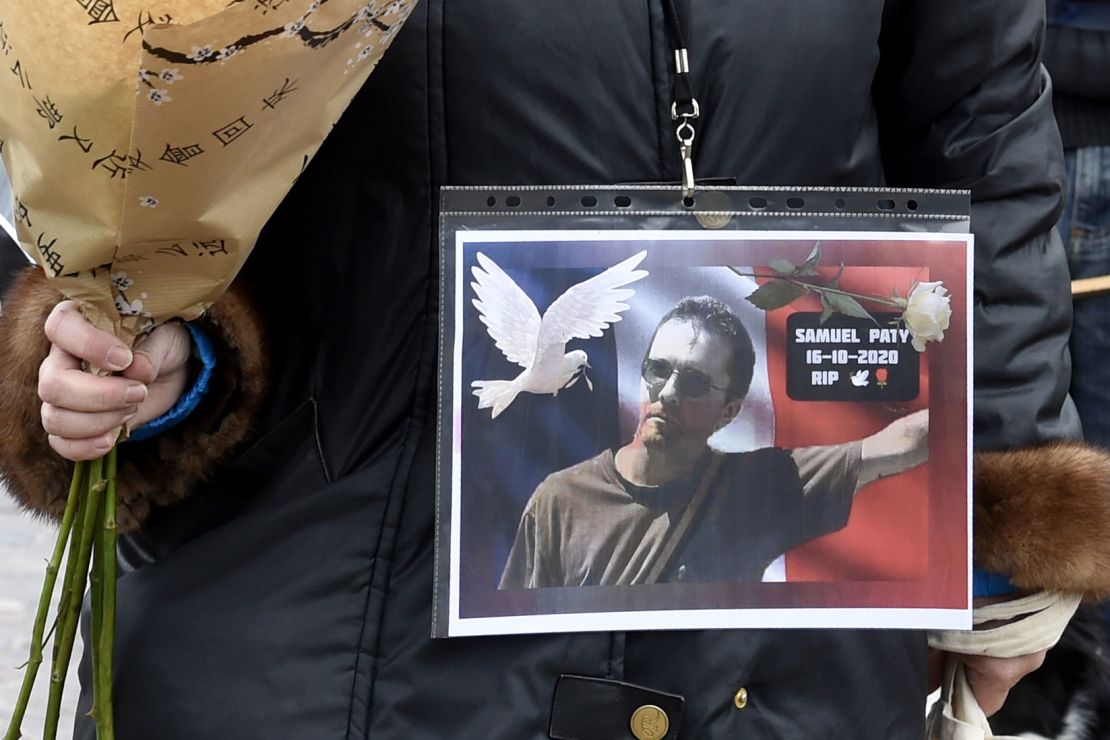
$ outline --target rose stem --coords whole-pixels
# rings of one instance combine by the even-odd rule
[[[78,504],[82,498],[79,494],[79,489],[87,463],[78,462],[75,467],[65,508],[51,558],[47,566],[34,623],[29,656],[16,706],[5,735],[5,740],[16,740],[22,736],[21,726],[27,707],[38,669],[42,662],[43,636],[61,561],[69,538]]]
[[[90,615],[91,619],[90,638],[87,646],[91,654],[93,697],[93,708],[90,714],[96,725],[96,737],[100,737],[100,722],[99,713],[102,690],[98,668],[100,662],[99,647],[99,638],[102,627],[102,604],[103,590],[101,566],[102,555],[99,533],[99,521],[93,535],[91,565],[88,578],[90,597]],[[102,502],[100,506],[101,512],[103,507]]]
[[[43,740],[55,740],[60,714],[62,694],[80,615],[85,584],[89,573],[89,565],[95,529],[98,522],[106,481],[102,480],[103,458],[90,463],[87,500],[84,508],[80,542],[75,554],[77,558],[72,577],[70,594],[57,636],[57,648],[52,669]]]
[[[85,507],[87,502],[88,472],[89,462],[85,460],[82,471],[83,477],[77,498],[78,500],[71,529],[69,549],[67,556],[66,568],[62,582],[62,589],[58,604],[56,617],[50,632],[56,636],[64,618],[71,593],[73,580],[73,572],[76,566],[77,552],[80,544],[81,528],[78,523],[83,522]],[[55,638],[52,649],[52,662],[56,661],[58,652],[58,640]]]
[[[741,271],[736,268],[728,268],[737,275],[744,277],[773,279],[786,281],[811,291],[823,291],[867,301],[881,305],[899,308],[904,308],[892,300],[880,297],[856,293],[829,286],[822,286],[800,280],[787,275],[747,273]]]
[[[114,719],[112,697],[112,680],[116,601],[116,508],[117,488],[116,484],[117,448],[113,447],[107,456],[106,467],[107,486],[104,504],[104,518],[99,540],[101,575],[100,630],[97,634],[99,661],[94,668],[97,674],[99,691],[96,695],[96,720],[98,728],[98,740],[114,740]]]

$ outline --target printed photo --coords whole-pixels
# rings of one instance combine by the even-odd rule
[[[967,609],[968,526],[967,236],[838,233],[572,232],[460,232],[455,254],[453,326],[445,328],[445,349],[455,360],[443,411],[453,432],[449,477],[441,477],[441,535],[450,532],[448,592],[452,634],[721,626],[933,626],[951,622]]]

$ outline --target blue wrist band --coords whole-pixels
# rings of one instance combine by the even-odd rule
[[[129,441],[139,441],[148,439],[173,427],[186,418],[200,403],[208,389],[213,370],[216,364],[216,359],[214,347],[210,339],[199,327],[192,323],[186,323],[185,326],[192,338],[194,354],[201,362],[202,367],[192,387],[180,397],[177,403],[163,415],[131,431]]]
[[[986,571],[974,566],[973,571],[972,588],[973,596],[980,597],[1009,595],[1015,593],[1016,589],[1005,575]]]

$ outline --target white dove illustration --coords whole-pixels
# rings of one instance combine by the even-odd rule
[[[627,301],[636,291],[622,287],[648,276],[648,271],[635,269],[648,252],[642,251],[597,275],[569,288],[550,305],[542,317],[531,299],[494,261],[479,252],[477,258],[479,265],[472,268],[474,281],[470,284],[477,296],[473,303],[495,344],[509,360],[523,367],[524,371],[512,380],[477,380],[472,382],[479,409],[492,408],[492,418],[496,418],[522,392],[557,395],[560,390],[573,384],[589,365],[587,354],[579,349],[566,354],[565,345],[570,339],[600,337],[609,325],[621,319],[620,313],[629,309]]]

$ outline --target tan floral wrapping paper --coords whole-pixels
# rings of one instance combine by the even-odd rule
[[[16,226],[22,247],[68,297],[78,300],[90,321],[130,341],[149,327],[172,318],[195,319],[222,293],[240,269],[266,222],[392,41],[416,0],[4,0],[0,2],[0,149],[14,189]]]

